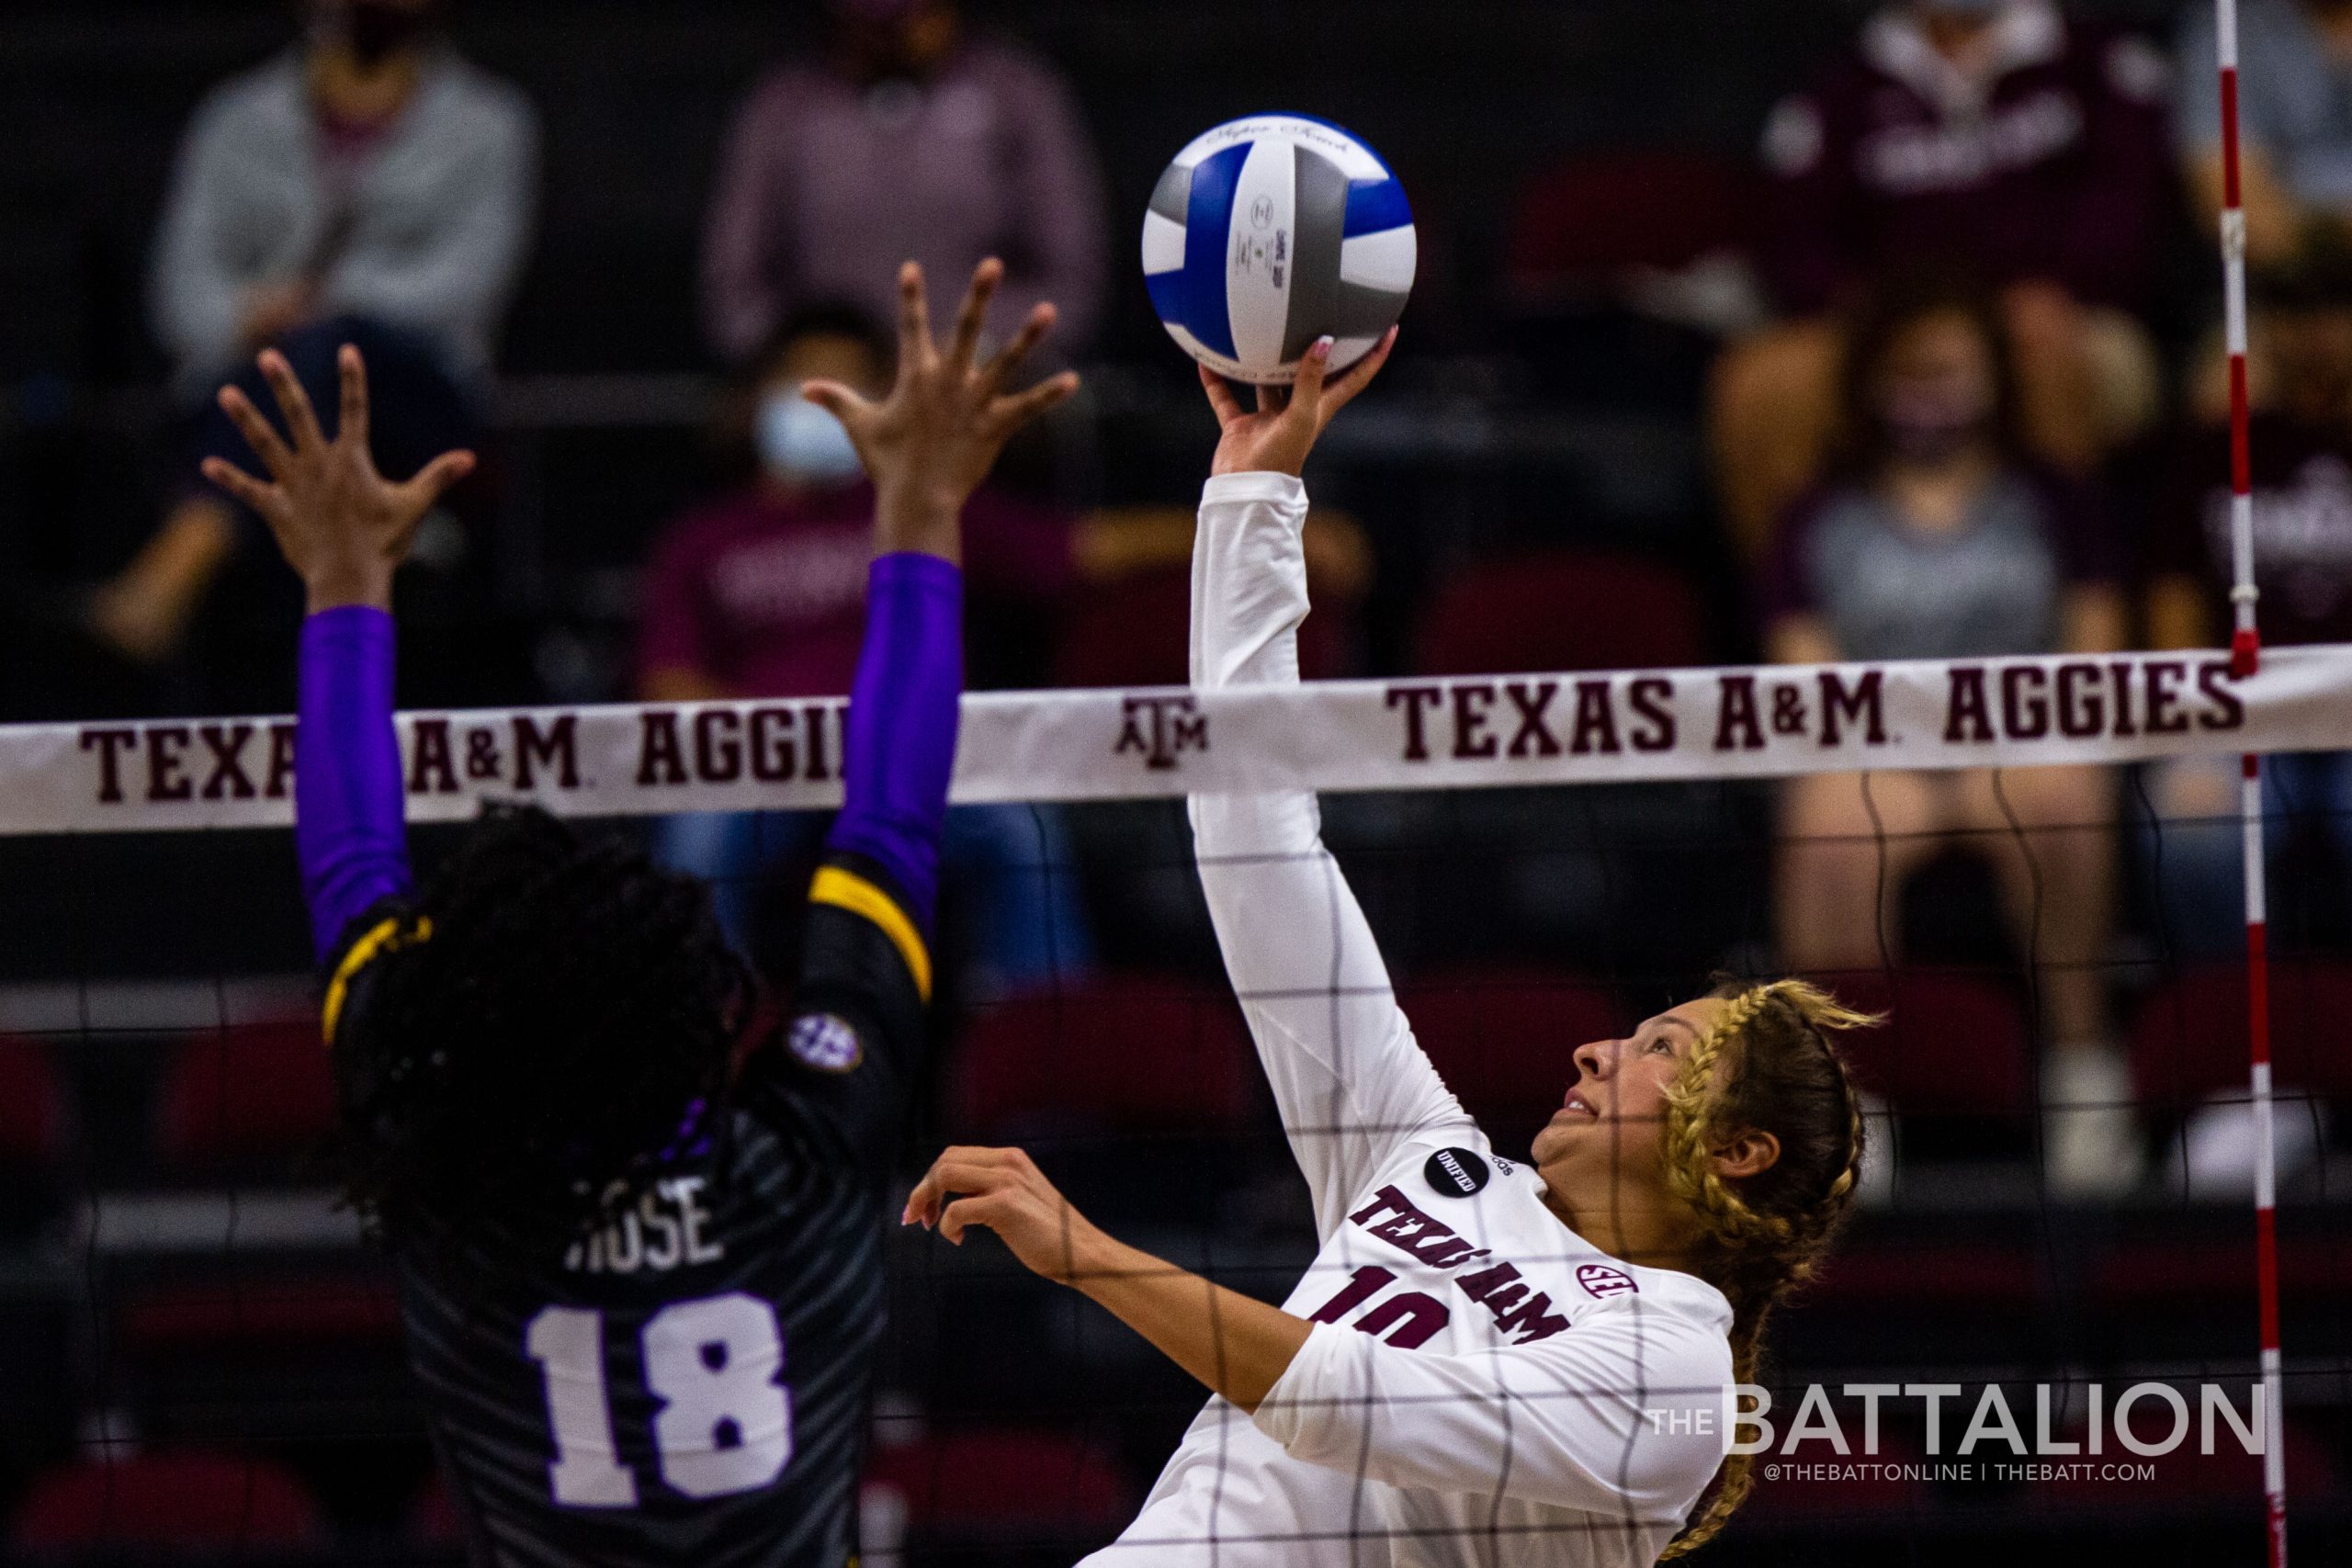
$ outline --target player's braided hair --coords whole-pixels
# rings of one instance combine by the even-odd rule
[[[1726,984],[1713,993],[1729,1004],[1690,1052],[1667,1092],[1663,1166],[1670,1190],[1700,1217],[1702,1272],[1723,1290],[1735,1313],[1730,1335],[1736,1382],[1756,1382],[1766,1321],[1775,1307],[1815,1274],[1850,1204],[1864,1155],[1864,1128],[1860,1101],[1829,1033],[1879,1022],[1800,980],[1758,985]],[[1704,1511],[1676,1538],[1663,1555],[1677,1557],[1705,1543],[1723,1529],[1752,1488],[1751,1457],[1734,1453],[1725,1460],[1721,1482]],[[1780,1156],[1769,1169],[1735,1182],[1721,1176],[1712,1156],[1724,1136],[1747,1129],[1769,1132],[1780,1142]]]
[[[610,1187],[726,1125],[720,1113],[741,1019],[754,993],[751,974],[720,935],[700,882],[660,869],[641,851],[612,838],[585,837],[537,809],[492,808],[424,888],[404,939],[360,969],[334,1047],[345,1111],[338,1146],[347,1194],[373,1226],[447,1235],[471,1218],[494,1216],[503,1224],[577,1230],[594,1221]]]

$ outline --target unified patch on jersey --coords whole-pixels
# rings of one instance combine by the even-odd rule
[[[1579,1267],[1577,1272],[1577,1282],[1592,1296],[1602,1299],[1637,1291],[1638,1287],[1634,1280],[1623,1270],[1608,1265],[1588,1264]]]
[[[1441,1196],[1467,1197],[1478,1193],[1490,1181],[1490,1173],[1485,1160],[1478,1155],[1466,1149],[1448,1148],[1432,1155],[1424,1166],[1425,1179]]]
[[[813,1013],[797,1018],[786,1037],[788,1049],[795,1057],[813,1069],[831,1073],[846,1073],[856,1067],[863,1059],[863,1044],[854,1028],[846,1021],[833,1014]]]

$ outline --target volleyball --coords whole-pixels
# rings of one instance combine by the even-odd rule
[[[1418,241],[1402,185],[1371,147],[1337,125],[1298,115],[1261,115],[1224,123],[1193,141],[1173,159],[1156,186],[1143,223],[1142,255],[1146,280],[1158,314],[1174,340],[1202,364],[1233,379],[1262,385],[1288,385],[1306,350],[1322,335],[1336,339],[1330,367],[1340,371],[1366,355],[1401,315],[1415,276]]]

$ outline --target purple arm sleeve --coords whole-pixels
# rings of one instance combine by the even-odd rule
[[[962,679],[962,587],[959,569],[942,558],[915,552],[883,556],[871,566],[866,629],[847,718],[844,767],[847,801],[828,839],[828,849],[865,856],[889,874],[919,929],[930,931],[935,908],[940,842],[956,748]]]
[[[296,842],[316,952],[322,963],[352,921],[385,897],[407,894],[413,884],[405,840],[401,769],[392,716],[395,635],[393,618],[381,609],[354,605],[322,611],[306,618],[300,636],[299,726],[296,745]]]

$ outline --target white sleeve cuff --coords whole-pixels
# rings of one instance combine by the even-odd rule
[[[1346,1372],[1360,1337],[1354,1330],[1317,1322],[1286,1369],[1254,1412],[1252,1420],[1261,1431],[1298,1458],[1298,1444],[1311,1442],[1329,1425],[1336,1403],[1349,1398]]]
[[[1261,502],[1288,505],[1303,505],[1307,498],[1302,479],[1268,470],[1213,476],[1205,482],[1201,503],[1204,508],[1210,504]]]

